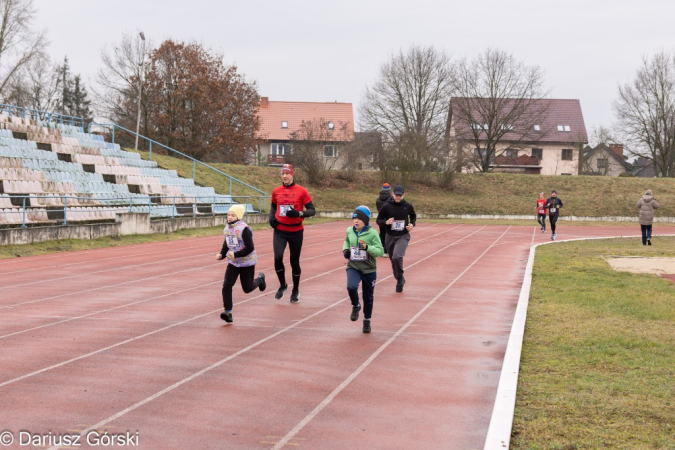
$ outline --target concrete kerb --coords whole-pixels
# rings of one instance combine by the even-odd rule
[[[622,238],[636,238],[632,236],[607,236],[605,237],[582,238],[548,242],[536,244],[531,247],[514,318],[505,354],[492,414],[485,443],[484,450],[501,450],[509,448],[515,408],[517,385],[524,333],[532,279],[532,273],[536,248],[545,245],[576,241]],[[659,235],[657,236],[668,237],[675,236],[675,234]]]

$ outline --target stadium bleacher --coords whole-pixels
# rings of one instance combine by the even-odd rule
[[[16,115],[16,107],[0,108],[0,226],[108,221],[114,220],[117,212],[149,213],[152,218],[205,214],[224,214],[233,202],[232,196],[215,193],[214,188],[195,185],[194,180],[180,177],[175,171],[158,167],[156,162],[141,159],[140,154],[122,150],[119,145],[107,142],[100,135],[87,133],[79,126]],[[253,212],[252,206],[247,204],[247,211]],[[15,115],[10,115],[14,108]]]

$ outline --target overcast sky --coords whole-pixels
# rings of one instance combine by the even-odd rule
[[[34,0],[38,11],[36,27],[47,31],[50,55],[56,63],[68,55],[72,72],[91,82],[101,66],[100,50],[120,40],[123,34],[137,34],[140,30],[156,45],[168,38],[178,41],[194,41],[223,54],[227,64],[236,64],[249,81],[257,82],[261,96],[280,101],[335,101],[352,103],[356,115],[364,88],[376,79],[380,65],[400,49],[407,49],[411,44],[432,45],[445,51],[454,58],[473,57],[491,46],[509,52],[529,64],[544,68],[546,85],[552,89],[552,98],[580,99],[588,132],[596,125],[609,126],[614,119],[611,106],[617,94],[617,86],[631,81],[643,57],[662,51],[675,52],[675,1],[669,0],[475,0],[471,1],[387,0],[344,0],[332,2],[320,0],[224,0],[121,0],[113,1],[77,0]]]

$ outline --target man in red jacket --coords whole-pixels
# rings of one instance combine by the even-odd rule
[[[281,299],[288,287],[285,276],[285,267],[283,261],[284,252],[287,244],[290,252],[290,262],[292,273],[293,287],[290,302],[296,304],[299,300],[299,288],[301,269],[299,264],[303,238],[303,218],[314,216],[316,212],[310,196],[305,188],[294,183],[294,167],[290,164],[284,164],[281,170],[282,185],[274,189],[272,193],[269,220],[270,225],[274,228],[273,240],[274,258],[275,269],[279,280],[280,286],[275,295],[275,299]]]

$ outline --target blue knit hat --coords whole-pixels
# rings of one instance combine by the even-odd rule
[[[356,208],[354,212],[352,217],[354,218],[358,218],[363,221],[368,226],[371,215],[371,212],[369,208],[365,205],[361,205]]]

